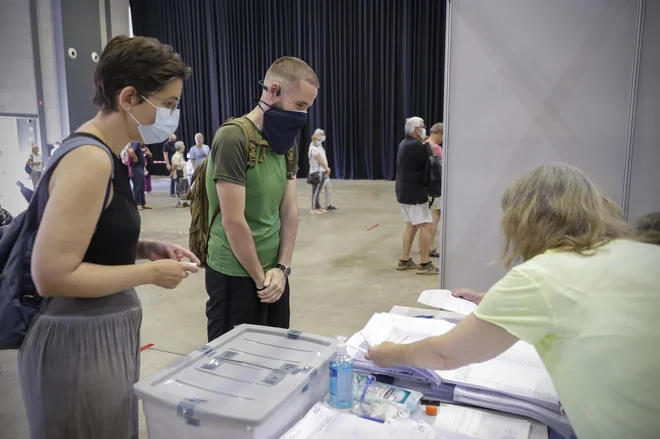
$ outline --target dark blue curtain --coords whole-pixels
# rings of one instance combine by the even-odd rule
[[[285,55],[296,56],[308,62],[318,75],[320,83],[319,95],[309,114],[309,122],[300,135],[300,175],[306,175],[308,167],[307,150],[313,129],[324,128],[327,134],[326,148],[333,173],[337,178],[364,179],[394,179],[397,145],[404,135],[404,122],[407,117],[419,116],[425,119],[427,126],[442,120],[443,105],[445,29],[445,2],[439,0],[130,0],[135,35],[153,36],[173,46],[193,69],[193,75],[184,87],[180,136],[188,145],[197,131],[204,133],[209,141],[221,123],[228,117],[239,116],[251,110],[261,92],[258,83],[274,60]]]

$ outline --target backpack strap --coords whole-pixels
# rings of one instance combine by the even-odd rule
[[[297,149],[297,144],[294,144],[294,147],[288,152],[286,156],[287,164],[287,179],[293,179],[296,177],[295,176],[291,170],[292,170],[294,166],[295,152],[296,147]]]
[[[265,160],[266,147],[270,147],[268,143],[265,139],[257,140],[256,130],[252,122],[245,115],[239,118],[230,118],[221,126],[235,125],[241,128],[245,137],[245,145],[248,155],[248,163],[246,164],[248,169],[254,168],[257,163],[261,163]],[[257,157],[257,147],[261,146],[259,157]]]
[[[217,217],[220,213],[220,205],[219,203],[214,212],[211,220],[209,224],[209,232],[211,228],[213,223]]]
[[[112,153],[106,146],[94,137],[86,135],[79,135],[81,136],[70,137],[64,140],[61,145],[50,159],[39,182],[29,205],[28,210],[36,213],[39,220],[42,216],[49,196],[48,189],[50,179],[54,170],[64,156],[75,149],[87,145],[94,145],[104,150],[108,155],[111,162],[111,172],[104,199],[103,208],[104,210],[109,199],[114,177],[114,161]]]

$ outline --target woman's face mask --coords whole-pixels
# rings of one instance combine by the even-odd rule
[[[143,125],[132,115],[130,111],[128,113],[138,125],[138,130],[142,138],[143,144],[150,144],[161,143],[168,139],[175,132],[179,125],[180,109],[170,109],[156,106],[145,97],[141,96],[144,100],[156,109],[156,117],[154,123],[149,125]]]

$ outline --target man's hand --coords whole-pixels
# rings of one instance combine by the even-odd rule
[[[266,272],[264,284],[264,290],[258,291],[258,295],[262,303],[275,303],[280,299],[284,291],[286,284],[286,276],[282,270],[278,268],[274,268]]]
[[[177,245],[153,241],[141,241],[139,245],[140,255],[146,259],[153,261],[165,259],[169,259],[181,262],[185,258],[198,265],[201,264],[199,260],[193,253],[186,249]]]
[[[170,171],[172,170],[170,169],[172,169],[170,164],[166,164],[167,170]]]
[[[485,293],[481,292],[477,292],[470,289],[464,288],[460,288],[451,290],[454,297],[462,298],[466,300],[470,301],[478,305],[484,297]]]
[[[325,171],[326,176],[328,176],[329,177],[331,172],[331,168],[327,167]]]
[[[385,368],[393,367],[402,364],[401,354],[403,349],[402,345],[386,342],[385,342],[379,345],[369,348],[368,352],[365,356],[365,359],[372,361],[380,367]]]

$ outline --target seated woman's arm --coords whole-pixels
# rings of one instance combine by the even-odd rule
[[[538,268],[532,263],[527,263],[512,269],[484,295],[483,299],[474,313],[466,317],[448,333],[408,345],[396,345],[388,343],[370,349],[369,358],[378,364],[385,367],[402,364],[439,370],[444,369],[454,369],[467,364],[485,361],[499,355],[519,340],[534,344],[556,331],[553,317],[546,297],[533,278],[538,278]]]
[[[382,367],[391,367],[404,364],[416,367],[437,370],[448,370],[455,369],[468,364],[482,362],[495,357],[510,348],[518,339],[500,327],[482,320],[472,314],[462,320],[457,326],[447,333],[440,336],[433,337],[411,344],[399,344],[386,343],[370,349],[367,358]]]

